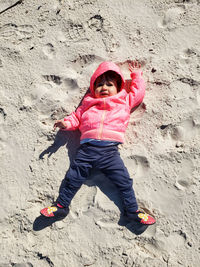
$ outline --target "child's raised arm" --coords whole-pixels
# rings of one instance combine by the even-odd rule
[[[130,92],[128,98],[129,96],[129,104],[131,108],[132,108],[139,105],[142,101],[144,97],[145,93],[145,84],[144,80],[142,76],[143,74],[141,69],[141,65],[136,61],[132,61],[134,62],[129,63],[129,69],[131,73],[130,75],[132,80],[131,83]]]

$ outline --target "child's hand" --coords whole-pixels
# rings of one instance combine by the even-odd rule
[[[57,120],[54,124],[54,131],[55,131],[57,127],[61,129],[66,129],[66,125],[67,126],[65,122],[61,120]]]
[[[137,61],[131,61],[133,62],[129,63],[129,69],[132,74],[132,72],[136,72],[141,68],[141,64]]]

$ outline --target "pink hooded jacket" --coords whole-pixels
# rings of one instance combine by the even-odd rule
[[[131,109],[141,103],[144,97],[145,91],[145,84],[142,75],[142,71],[132,72],[131,75],[132,80],[130,88],[130,92],[128,92],[124,89],[125,81],[119,67],[115,63],[111,62],[102,62],[92,76],[90,83],[90,93],[85,96],[81,104],[74,113],[73,112],[68,116],[63,119],[68,122],[65,130],[74,130],[79,129],[81,133],[81,140],[88,138],[94,139],[103,140],[115,141],[123,143],[124,141],[124,134],[129,122],[130,114]],[[121,76],[122,81],[122,85],[120,89],[120,92],[113,96],[109,96],[104,98],[95,98],[94,93],[94,83],[97,78],[105,72],[110,70],[114,71]]]

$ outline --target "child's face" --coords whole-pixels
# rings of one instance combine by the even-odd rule
[[[102,75],[96,79],[95,84],[94,91],[95,89],[95,97],[98,98],[104,98],[110,96],[116,95],[118,93],[117,82],[115,79],[111,79],[107,78],[103,75]]]

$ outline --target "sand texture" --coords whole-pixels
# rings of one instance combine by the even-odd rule
[[[32,0],[16,1],[0,0],[0,194],[0,267],[81,267],[85,266],[100,267],[181,267],[200,267],[200,80],[200,0],[194,0],[69,0]],[[56,200],[59,188],[79,143],[79,132],[53,132],[54,121],[71,113],[78,106],[88,87],[92,73],[102,61],[109,60],[119,64],[125,77],[129,80],[128,61],[136,59],[141,62],[147,87],[143,103],[132,113],[124,145],[120,146],[120,153],[134,181],[134,186],[140,208],[152,213],[158,222],[139,235],[132,224],[127,224],[121,216],[121,201],[116,187],[100,173],[94,172],[77,193],[71,204],[69,215],[63,220],[47,226],[40,216],[39,211]]]

